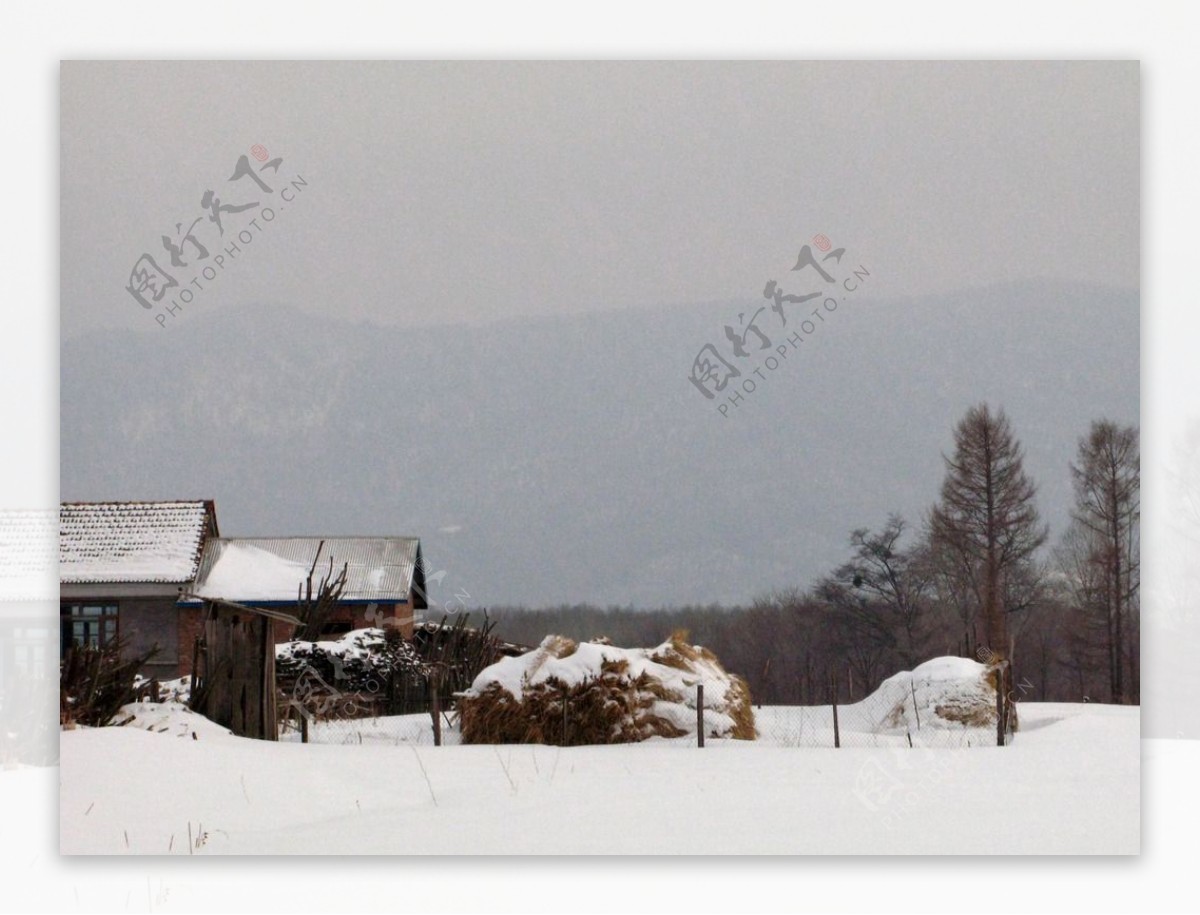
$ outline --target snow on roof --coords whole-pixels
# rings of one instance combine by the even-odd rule
[[[341,597],[342,601],[394,603],[408,600],[420,554],[419,539],[399,537],[286,537],[282,538],[210,538],[204,549],[193,590],[196,597],[228,600],[243,603],[293,603],[312,568],[314,591],[322,576],[331,574],[336,577],[343,565],[347,565],[347,581]]]
[[[187,501],[82,503],[61,503],[59,522],[59,574],[61,583],[182,583],[191,581],[196,572],[206,534],[216,531],[215,510],[211,501]]]
[[[250,544],[226,542],[218,560],[209,567],[193,591],[197,596],[244,601],[248,599],[279,601],[294,601],[298,595],[298,590],[307,577],[309,566],[282,558],[274,553]]]
[[[57,581],[55,577],[55,553],[57,546],[57,534],[53,510],[0,510],[0,601],[27,601],[56,599],[57,593]]]

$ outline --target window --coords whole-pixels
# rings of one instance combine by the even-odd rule
[[[62,633],[62,649],[64,653],[71,644],[82,646],[102,647],[117,638],[118,624],[118,606],[114,604],[62,604],[60,610],[60,618]]]

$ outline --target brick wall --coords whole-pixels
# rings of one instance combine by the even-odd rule
[[[121,598],[118,602],[118,627],[120,635],[127,643],[128,652],[137,655],[157,646],[157,652],[141,670],[145,676],[169,679],[176,677],[179,664],[176,603],[173,597],[155,598]]]

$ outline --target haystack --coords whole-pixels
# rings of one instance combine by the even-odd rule
[[[883,711],[879,725],[881,729],[910,730],[918,726],[939,728],[969,727],[994,729],[996,725],[996,695],[998,668],[966,658],[948,656],[936,658],[884,680],[877,691],[858,705]],[[1012,728],[1016,730],[1016,708],[1010,705]]]
[[[754,739],[756,735],[749,690],[744,680],[725,671],[711,651],[686,643],[684,633],[677,633],[655,649],[623,649],[599,640],[580,644],[561,636],[548,636],[536,649],[516,657],[505,658],[482,671],[469,689],[457,695],[463,743],[539,743],[563,746],[638,742],[653,737],[674,738],[696,733],[696,685],[704,685],[704,724],[706,736]]]

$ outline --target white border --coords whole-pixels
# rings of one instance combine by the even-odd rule
[[[1193,52],[1200,13],[1187,3],[1008,3],[994,5],[908,2],[740,3],[465,4],[417,4],[211,2],[200,4],[137,3],[120,6],[74,2],[6,7],[0,68],[5,92],[3,271],[0,317],[0,428],[5,429],[0,507],[53,508],[57,502],[58,282],[57,60],[66,57],[135,58],[451,57],[1118,58],[1143,61],[1144,181],[1144,405],[1147,549],[1160,534],[1161,491],[1150,458],[1173,440],[1180,416],[1197,416],[1197,319],[1189,275],[1196,236],[1200,58]],[[655,911],[785,909],[932,911],[1046,909],[1072,911],[1168,908],[1190,904],[1198,744],[1150,740],[1145,746],[1144,856],[1137,860],[1075,862],[966,860],[717,862],[619,861],[328,861],[315,868],[303,861],[207,861],[200,872],[175,863],[61,860],[56,857],[56,770],[0,775],[24,782],[18,810],[7,806],[14,793],[6,790],[4,906],[22,909],[236,909],[305,911],[651,909]],[[1144,670],[1152,677],[1155,645],[1148,637]],[[1195,698],[1160,682],[1161,692],[1191,703]]]

